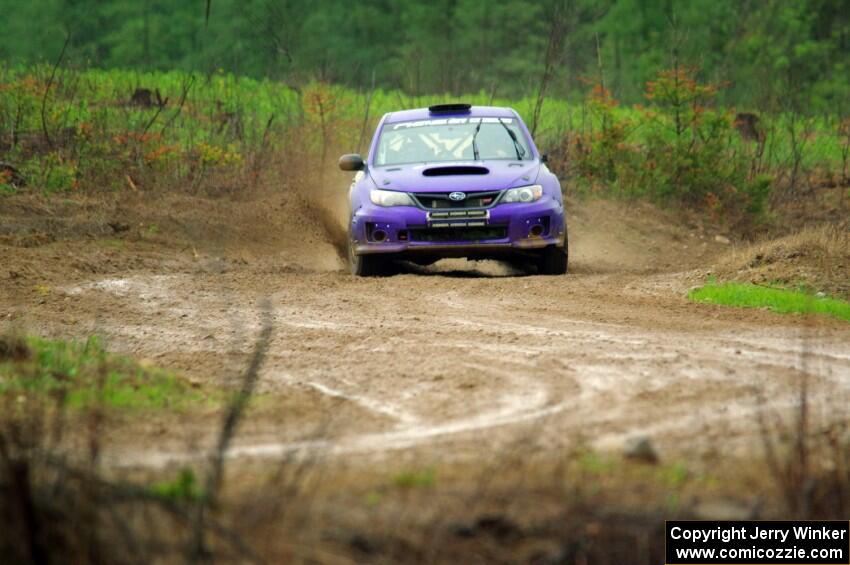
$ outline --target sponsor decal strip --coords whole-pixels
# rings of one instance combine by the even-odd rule
[[[428,126],[453,125],[475,124],[482,123],[490,123],[497,124],[501,121],[502,123],[509,124],[513,122],[513,118],[477,117],[470,118],[450,118],[422,120],[398,123],[393,125],[393,130],[414,128]]]

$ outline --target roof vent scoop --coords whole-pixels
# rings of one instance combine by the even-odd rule
[[[489,168],[478,166],[443,166],[439,167],[434,167],[423,170],[423,175],[427,177],[449,176],[462,175],[485,175],[489,173]]]
[[[471,105],[466,103],[449,103],[447,104],[441,104],[429,106],[429,112],[432,114],[465,114],[470,113]]]

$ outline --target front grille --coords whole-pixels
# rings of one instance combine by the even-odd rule
[[[492,206],[498,198],[501,191],[487,191],[466,193],[467,199],[460,201],[454,201],[448,198],[451,192],[419,193],[412,193],[415,198],[423,208],[430,209],[484,208]]]
[[[428,212],[427,216],[429,223],[449,223],[453,224],[459,221],[471,221],[480,222],[480,226],[486,224],[489,217],[489,211],[485,210],[479,210],[472,209],[468,210],[433,211]]]
[[[494,240],[503,239],[507,237],[507,226],[457,227],[447,227],[438,227],[416,228],[410,229],[410,237],[412,241],[425,242],[464,242]]]

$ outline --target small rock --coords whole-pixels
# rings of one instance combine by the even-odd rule
[[[824,298],[826,297],[826,293],[820,291],[815,294],[815,296],[818,298]]]
[[[723,244],[729,244],[731,243],[729,239],[724,236],[720,235],[716,235],[714,239],[717,242]]]
[[[627,439],[624,445],[623,453],[626,458],[652,464],[658,463],[659,459],[658,455],[650,439],[645,436],[638,436]]]

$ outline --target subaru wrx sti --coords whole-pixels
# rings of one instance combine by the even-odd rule
[[[348,230],[348,253],[351,272],[361,276],[382,274],[388,261],[400,259],[426,264],[448,257],[503,260],[530,265],[538,274],[555,275],[567,273],[568,260],[567,226],[560,182],[548,168],[546,156],[540,154],[519,114],[511,108],[445,104],[426,108],[388,113],[380,121],[365,160],[357,154],[342,155],[338,164],[343,171],[357,171],[349,191],[351,212]]]

